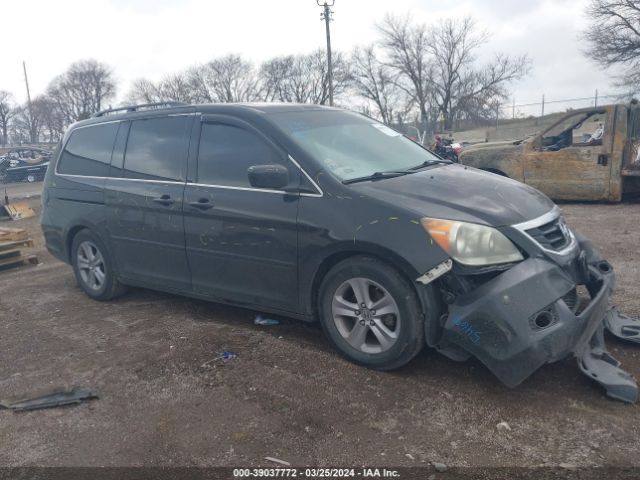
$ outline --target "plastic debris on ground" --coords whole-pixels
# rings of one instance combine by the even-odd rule
[[[270,326],[279,325],[280,321],[278,320],[264,317],[260,314],[257,314],[255,319],[254,322],[255,325]]]
[[[221,360],[224,362],[235,359],[237,358],[237,354],[235,352],[229,351],[225,351],[220,354],[212,359],[204,363],[200,366],[202,368],[207,366],[211,364],[216,361]]]
[[[497,429],[500,431],[511,431],[511,429],[510,425],[506,422],[505,421],[501,421],[501,422],[497,424]]]
[[[225,351],[218,357],[219,359],[228,360],[237,358],[237,354],[231,351]]]
[[[447,465],[442,463],[436,462],[432,462],[433,467],[434,467],[437,472],[446,472],[448,469]]]
[[[0,406],[15,411],[25,411],[63,406],[78,404],[85,400],[96,399],[99,397],[91,390],[87,389],[74,389],[69,391],[58,390],[50,393],[29,398],[0,400]]]
[[[292,465],[289,462],[272,457],[265,457],[265,461],[266,460],[283,465],[288,466]]]

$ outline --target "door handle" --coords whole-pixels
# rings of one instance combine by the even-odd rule
[[[174,198],[173,200],[170,195],[165,194],[161,196],[154,198],[153,199],[154,202],[159,203],[165,206],[169,206],[175,203],[175,202]]]
[[[201,198],[197,201],[187,203],[192,207],[197,208],[201,210],[205,210],[213,208],[214,204],[209,201],[209,199],[205,198]]]

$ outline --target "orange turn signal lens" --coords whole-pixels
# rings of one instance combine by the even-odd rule
[[[421,221],[422,225],[436,243],[447,252],[451,254],[450,238],[452,230],[455,224],[454,222],[439,219],[423,218]]]

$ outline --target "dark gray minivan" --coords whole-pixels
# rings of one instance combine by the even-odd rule
[[[639,341],[638,322],[618,314],[608,303],[614,280],[613,269],[586,240],[568,228],[558,207],[538,191],[515,181],[446,161],[388,127],[362,115],[339,109],[308,105],[273,104],[159,105],[153,104],[106,111],[70,126],[54,155],[45,180],[41,223],[49,252],[72,265],[80,287],[95,300],[109,300],[123,293],[127,285],[150,288],[319,322],[338,351],[356,363],[386,371],[406,364],[427,344],[455,361],[477,356],[506,386],[516,386],[542,365],[574,354],[582,371],[605,387],[610,396],[631,402],[637,399],[637,384],[606,351],[602,337],[604,328],[626,340]],[[576,287],[585,285],[589,296],[581,300]]]

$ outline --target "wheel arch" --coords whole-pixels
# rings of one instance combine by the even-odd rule
[[[420,275],[410,264],[406,259],[392,251],[375,245],[360,245],[356,248],[344,246],[342,249],[334,251],[325,256],[315,269],[306,300],[307,309],[311,312],[312,321],[318,321],[318,296],[323,280],[331,269],[341,261],[358,256],[367,256],[372,257],[396,269],[413,288],[423,307],[422,296],[418,290],[415,279]]]
[[[90,225],[83,224],[79,224],[70,228],[67,233],[65,239],[65,255],[67,259],[71,264],[72,260],[72,250],[73,242],[75,238],[80,232],[84,230],[93,231]]]

